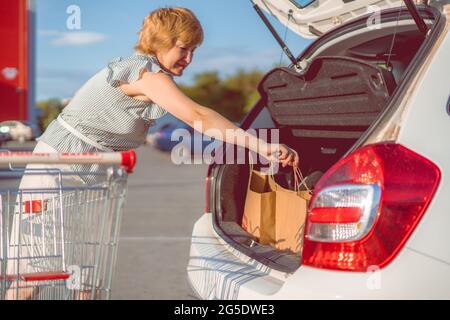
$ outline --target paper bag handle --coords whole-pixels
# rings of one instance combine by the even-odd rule
[[[312,194],[312,192],[305,182],[305,178],[303,176],[299,167],[295,166],[293,167],[294,175],[294,188],[298,193],[300,190],[300,185],[303,185],[310,194]]]
[[[299,167],[297,166],[293,166],[294,182],[294,188],[295,192],[300,192],[300,185],[303,185],[310,194],[312,194],[312,192],[305,182],[305,178],[303,176]],[[249,176],[247,188],[248,191],[250,187],[253,168],[253,164],[252,157],[250,160],[251,154],[249,154]],[[270,177],[275,181],[274,175],[273,172],[273,166],[271,165]]]
[[[293,166],[294,184],[294,191],[296,192],[300,192],[300,186],[303,185],[304,185],[308,193],[312,194],[312,193],[311,189],[307,186],[305,182],[305,178],[303,176],[299,167],[297,166]],[[275,181],[274,175],[272,170],[269,176]]]

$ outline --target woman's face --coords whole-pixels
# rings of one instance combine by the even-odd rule
[[[164,52],[157,52],[156,56],[160,64],[165,70],[169,72],[175,76],[182,76],[183,72],[192,61],[193,56],[196,46],[189,47],[185,45],[182,41],[178,40],[177,41],[174,46],[168,50]]]

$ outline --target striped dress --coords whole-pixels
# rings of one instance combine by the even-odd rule
[[[37,138],[60,152],[87,152],[122,151],[136,148],[144,143],[149,127],[154,124],[155,119],[162,117],[166,112],[163,108],[156,104],[143,101],[125,95],[119,86],[121,82],[131,83],[139,79],[141,72],[145,69],[152,73],[163,72],[155,56],[136,53],[128,57],[115,59],[86,82],[76,93],[69,103],[63,110],[59,117],[68,125],[95,143],[90,144],[71,132],[57,120],[53,120],[41,137]],[[73,171],[94,172],[104,169],[97,165],[78,165],[72,165]],[[97,183],[95,174],[81,177],[87,183]]]

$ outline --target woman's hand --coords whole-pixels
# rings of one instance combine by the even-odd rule
[[[289,147],[283,144],[269,144],[266,151],[266,155],[269,159],[277,161],[281,163],[283,168],[287,166],[287,165],[299,167],[299,157],[297,152]]]

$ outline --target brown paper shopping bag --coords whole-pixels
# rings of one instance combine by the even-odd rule
[[[253,166],[250,166],[250,174],[242,222],[242,227],[248,232],[259,239],[261,236],[261,223],[272,223],[270,220],[275,209],[275,193],[270,188],[268,182],[268,176],[261,173],[253,169]],[[262,217],[268,218],[267,221],[262,221]]]
[[[271,245],[280,250],[288,250],[294,253],[301,253],[303,242],[303,235],[306,218],[308,202],[311,196],[309,188],[307,191],[299,191],[301,181],[304,181],[299,169],[294,166],[295,190],[289,190],[276,183],[273,174],[267,177],[270,190],[275,194],[271,196],[275,201],[275,205],[270,213],[265,212],[262,216],[262,224],[260,232],[260,243]]]

